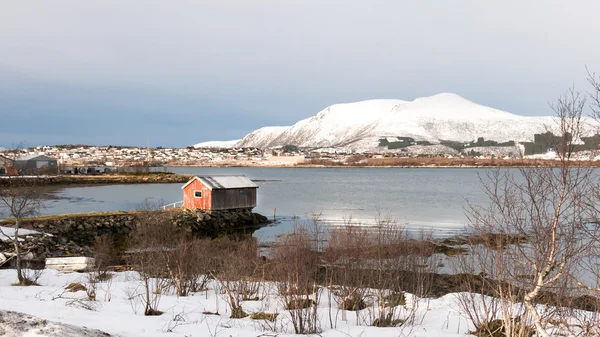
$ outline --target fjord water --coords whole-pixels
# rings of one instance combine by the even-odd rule
[[[242,174],[255,181],[258,186],[258,204],[255,211],[272,218],[275,208],[280,225],[260,230],[257,235],[271,236],[289,229],[293,216],[303,221],[311,218],[312,214],[320,214],[321,220],[329,224],[339,224],[352,216],[353,222],[366,225],[373,224],[377,217],[391,216],[397,223],[413,230],[424,228],[433,230],[435,235],[443,236],[463,229],[467,221],[464,210],[468,203],[480,203],[485,200],[478,175],[486,172],[480,169],[392,168],[261,168],[255,167],[233,168],[179,167],[170,169],[174,172],[201,175],[219,175]],[[137,209],[145,201],[170,203],[182,200],[181,184],[140,184],[79,187],[72,187],[56,189],[49,188],[48,193],[53,197],[45,203],[42,213],[49,214],[128,210]]]

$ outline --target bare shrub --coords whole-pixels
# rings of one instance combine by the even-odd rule
[[[453,268],[458,274],[465,290],[458,294],[456,298],[461,311],[472,323],[475,329],[472,333],[477,336],[526,336],[531,331],[530,327],[532,323],[527,314],[523,304],[518,301],[519,289],[511,283],[502,283],[498,280],[489,278],[495,276],[502,280],[505,271],[504,260],[502,250],[490,248],[490,246],[485,244],[469,242],[469,254],[457,256],[453,260]]]
[[[164,244],[170,241],[173,231],[165,214],[161,212],[149,211],[139,215],[138,219],[140,220],[135,237],[132,243],[133,248],[128,251],[128,262],[133,265],[137,272],[138,280],[138,286],[128,290],[128,294],[130,301],[139,301],[143,307],[144,315],[151,316],[163,314],[158,308],[162,293],[166,290],[170,284],[169,280],[166,276],[164,265],[161,264],[161,258],[164,252],[172,249]]]
[[[93,253],[94,251],[94,263],[95,261],[94,271],[99,282],[109,278],[108,273],[110,267],[118,262],[118,255],[115,249],[115,243],[113,239],[110,235],[102,235],[94,238]]]
[[[231,310],[231,318],[243,318],[249,315],[243,310],[242,301],[259,300],[258,296],[261,282],[261,260],[258,255],[258,246],[256,240],[252,239],[237,241],[224,238],[216,241],[213,246],[217,248],[218,256],[213,275],[223,291],[225,296],[226,301]]]
[[[0,234],[10,240],[13,244],[16,261],[17,282],[13,285],[20,286],[24,286],[37,285],[36,280],[30,279],[23,274],[23,253],[21,250],[21,243],[19,239],[19,233],[24,219],[38,214],[40,209],[43,205],[41,198],[40,191],[32,181],[10,175],[7,177],[8,182],[0,188],[0,215],[5,214],[12,218],[12,223],[13,231],[12,235],[8,235],[0,229]],[[16,146],[13,150],[3,152],[3,158],[8,156],[3,165],[10,170],[16,170],[15,163],[20,153],[22,144]]]
[[[295,333],[306,334],[319,333],[321,328],[317,310],[321,295],[322,289],[318,284],[318,276],[321,265],[319,250],[323,243],[323,232],[317,216],[310,225],[295,223],[293,231],[289,234],[280,236],[276,243],[273,254],[273,260],[275,264],[273,277],[278,283],[278,292],[284,302],[285,306],[289,313]]]
[[[160,250],[159,261],[162,265],[172,286],[176,290],[177,296],[187,296],[191,292],[196,292],[205,288],[209,278],[209,274],[212,270],[210,266],[210,255],[211,253],[209,240],[194,239],[191,236],[179,234],[174,239],[169,245],[166,245],[169,249]]]
[[[373,300],[370,312],[370,319],[371,325],[382,327],[387,326],[396,326],[410,329],[417,324],[417,312],[419,305],[419,298],[428,295],[432,282],[433,272],[437,267],[437,260],[434,254],[434,247],[425,243],[425,238],[424,234],[417,240],[412,239],[405,230],[389,217],[380,217],[377,221],[377,226],[369,234],[369,242],[365,248],[365,253],[370,259],[370,276]],[[414,297],[410,301],[406,301],[405,292],[411,292]]]
[[[371,274],[365,262],[364,248],[368,246],[369,242],[369,236],[368,229],[353,223],[351,218],[346,220],[343,226],[337,227],[330,230],[328,238],[327,248],[323,257],[326,262],[327,268],[326,279],[329,289],[328,294],[333,295],[333,299],[337,305],[336,315],[334,320],[329,316],[331,328],[334,328],[333,321],[337,322],[338,314],[341,312],[343,322],[347,320],[346,314],[346,310],[355,311],[357,322],[360,322],[359,316],[361,310],[367,307],[368,284],[367,279]],[[329,301],[331,304],[331,297]]]
[[[38,281],[41,278],[45,271],[44,269],[43,269],[22,268],[24,269],[21,270],[23,278],[23,282],[20,282],[12,285],[19,286],[38,286],[40,285]]]

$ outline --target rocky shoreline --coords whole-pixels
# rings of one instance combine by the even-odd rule
[[[23,252],[29,253],[28,258],[32,260],[44,259],[48,257],[84,256],[92,257],[94,253],[92,249],[96,238],[107,235],[111,236],[116,245],[117,249],[122,251],[126,249],[129,236],[135,233],[136,229],[140,224],[142,217],[153,216],[161,216],[173,225],[173,230],[185,231],[200,237],[217,237],[223,235],[251,235],[257,229],[265,226],[270,222],[267,218],[259,214],[246,209],[238,210],[210,211],[178,209],[171,209],[162,211],[138,211],[57,215],[24,219],[21,228],[35,231],[39,234],[21,235]],[[10,254],[14,253],[12,242],[0,240],[0,252]],[[10,219],[0,220],[0,226],[11,227],[15,221]]]
[[[17,177],[0,179],[0,187],[6,187],[17,182],[21,186],[58,186],[81,185],[107,185],[130,184],[146,184],[169,183],[185,183],[191,179],[194,175],[182,174],[178,174],[165,172],[160,173],[138,174],[115,174],[83,176],[73,175],[40,176],[32,177]]]

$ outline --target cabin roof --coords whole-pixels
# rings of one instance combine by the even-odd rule
[[[184,189],[195,180],[198,180],[211,190],[216,189],[224,189],[247,188],[257,188],[258,186],[244,175],[216,175],[212,176],[197,176],[192,179],[181,188]]]

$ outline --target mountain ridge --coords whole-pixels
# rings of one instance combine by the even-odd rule
[[[193,145],[194,148],[231,148],[235,146],[241,139],[235,139],[237,140],[221,141],[209,141],[203,142],[196,144]]]
[[[445,141],[458,142],[473,142],[480,138],[501,143],[510,141],[521,142],[533,141],[534,135],[550,131],[556,133],[559,129],[550,116],[522,116],[476,103],[452,93],[441,93],[432,96],[417,98],[412,101],[407,101],[396,99],[373,99],[363,101],[330,105],[313,116],[299,121],[292,126],[282,127],[264,127],[253,131],[236,143],[234,147],[246,147],[269,148],[290,145],[306,148],[342,148],[350,150],[372,150],[377,149],[382,138],[389,137],[408,138],[432,144],[440,144]]]

